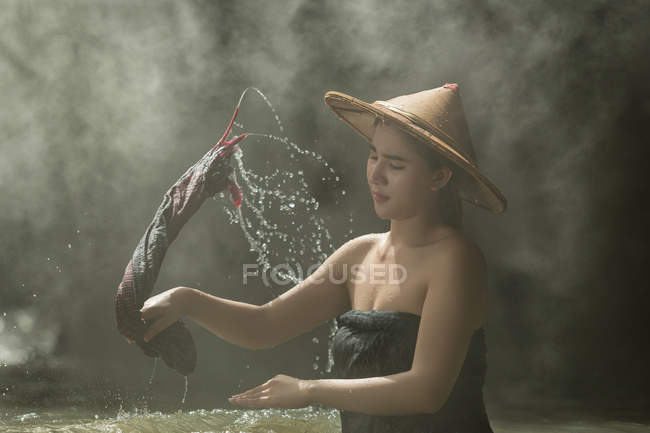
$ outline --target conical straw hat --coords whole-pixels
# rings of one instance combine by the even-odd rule
[[[497,213],[505,212],[507,204],[506,199],[496,186],[484,175],[479,171],[457,84],[446,83],[444,86],[369,104],[354,97],[335,91],[330,91],[325,94],[325,102],[335,114],[363,136],[367,141],[372,142],[375,128],[375,119],[387,120],[405,132],[427,144],[457,166],[460,170],[452,168],[454,172],[454,179],[462,199],[470,203]]]

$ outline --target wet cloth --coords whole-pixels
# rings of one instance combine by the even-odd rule
[[[191,333],[180,319],[147,342],[142,339],[147,326],[143,321],[140,311],[146,299],[150,297],[163,260],[168,248],[183,227],[207,199],[226,188],[230,191],[236,207],[241,203],[241,192],[233,179],[229,178],[232,169],[229,165],[230,156],[236,149],[235,144],[247,136],[244,134],[227,140],[237,115],[239,106],[237,106],[224,135],[207,153],[181,176],[176,183],[169,188],[146,231],[140,240],[126,268],[115,298],[116,321],[119,332],[126,337],[136,342],[146,355],[153,357],[161,357],[168,366],[186,376],[193,372],[196,364],[196,349]]]
[[[334,372],[337,378],[343,379],[372,377],[390,375],[409,370],[412,364],[420,320],[420,315],[405,312],[372,310],[368,311],[351,310],[337,317],[338,329],[333,340]],[[486,349],[484,328],[480,327],[473,335],[463,366],[447,401],[436,414],[418,414],[378,416],[340,410],[342,433],[484,433],[493,433],[484,406],[482,389],[486,372]]]

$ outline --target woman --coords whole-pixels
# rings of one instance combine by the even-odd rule
[[[228,400],[245,407],[300,408],[314,402],[340,409],[343,432],[435,431],[440,432],[492,432],[483,406],[482,389],[485,372],[485,349],[483,326],[487,302],[486,265],[480,249],[462,230],[462,199],[495,212],[504,212],[507,202],[495,186],[478,171],[457,85],[449,83],[441,87],[370,104],[336,91],[325,94],[327,106],[371,143],[366,176],[377,216],[390,220],[390,232],[360,236],[341,246],[309,277],[277,298],[261,306],[227,300],[187,287],[174,288],[147,300],[140,312],[149,325],[144,337],[147,341],[184,315],[230,343],[256,349],[276,346],[336,317],[339,325],[333,347],[337,379],[303,380],[281,375]],[[402,271],[399,278],[391,274],[397,267]]]

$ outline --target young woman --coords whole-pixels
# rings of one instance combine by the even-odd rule
[[[504,212],[507,203],[499,191],[478,169],[457,86],[449,83],[441,87],[370,104],[338,92],[327,92],[324,102],[370,143],[366,174],[377,217],[390,220],[389,232],[363,235],[344,244],[305,280],[277,298],[261,306],[227,300],[187,287],[177,287],[146,300],[141,312],[147,324],[146,341],[185,315],[217,336],[239,346],[256,349],[276,346],[336,317],[339,327],[333,343],[336,379],[303,380],[281,375],[229,399],[231,403],[247,407],[300,408],[315,402],[341,410],[342,432],[492,432],[483,403],[482,390],[486,367],[483,323],[487,304],[486,265],[480,248],[463,232],[461,199],[495,212]]]

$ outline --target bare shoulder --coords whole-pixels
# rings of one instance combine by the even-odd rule
[[[369,233],[367,234],[361,235],[352,239],[348,241],[343,245],[349,244],[358,247],[367,246],[371,246],[386,236],[386,233]]]
[[[428,287],[429,293],[436,292],[436,296],[450,296],[464,304],[467,317],[472,317],[471,321],[477,328],[482,323],[487,305],[487,274],[486,263],[483,252],[476,242],[464,233],[459,232],[435,243],[429,259]]]
[[[453,233],[437,242],[433,245],[432,254],[437,258],[441,258],[448,263],[451,261],[463,266],[478,269],[484,268],[486,264],[484,255],[479,245],[465,233],[458,231],[454,231]]]
[[[349,259],[353,257],[356,258],[366,253],[381,240],[386,236],[382,233],[369,233],[351,239],[344,243],[337,251],[341,256],[344,256]]]

